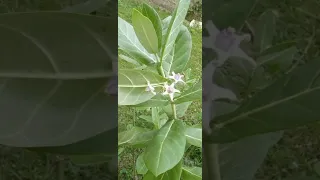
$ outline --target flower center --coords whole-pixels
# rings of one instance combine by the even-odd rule
[[[167,88],[167,92],[169,93],[173,93],[174,92],[174,88],[170,86]]]

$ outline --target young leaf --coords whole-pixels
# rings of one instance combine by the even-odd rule
[[[246,103],[245,103],[233,113],[217,117],[214,121],[217,125],[214,127],[219,127],[214,130],[209,139],[213,142],[228,142],[236,140],[242,137],[250,136],[256,134],[270,132],[292,128],[318,121],[320,117],[320,115],[317,111],[320,99],[319,93],[320,91],[320,80],[319,75],[320,61],[319,57],[309,63],[281,78],[271,85],[258,93]]]
[[[160,48],[162,44],[162,24],[161,19],[159,15],[156,11],[155,9],[154,9],[150,6],[144,3],[142,7],[142,14],[151,20],[152,23],[157,35],[158,43],[158,47]]]
[[[202,128],[198,128],[190,127],[186,129],[187,144],[188,143],[190,144],[201,148],[202,146]]]
[[[145,164],[143,159],[144,153],[143,151],[138,157],[136,161],[136,170],[138,174],[145,174],[149,171],[148,170]]]
[[[132,22],[134,30],[140,42],[148,52],[152,54],[156,54],[159,51],[157,34],[155,29],[150,19],[145,16],[137,10],[135,9],[133,9],[132,18]]]
[[[181,26],[184,20],[188,10],[190,2],[190,0],[179,0],[178,6],[177,7],[174,12],[170,21],[170,23],[166,32],[165,38],[162,40],[164,41],[161,53],[161,62],[162,64],[164,60],[167,59],[171,52],[174,47],[174,44],[178,35],[180,31]]]
[[[123,18],[118,17],[118,47],[140,63],[148,65],[153,64],[157,61],[154,55],[149,53],[148,52],[142,45],[138,39],[138,38],[133,28],[129,23],[122,19]]]
[[[179,104],[185,102],[201,100],[202,92],[202,81],[199,81],[199,82],[189,89],[185,91],[182,92],[181,95],[174,99],[174,103],[177,104]]]
[[[271,10],[268,10],[261,15],[256,25],[255,30],[253,46],[259,50],[259,52],[261,52],[272,46],[273,38],[275,34],[276,22],[276,17],[275,13]]]
[[[145,163],[148,169],[156,176],[157,176],[171,169],[178,164],[181,160],[183,156],[186,143],[185,130],[184,123],[180,120],[171,120],[166,123],[159,131],[150,143],[146,149],[144,157]]]
[[[182,173],[181,178],[184,180],[202,180],[202,168],[200,167],[183,167],[182,169]]]
[[[107,140],[105,144],[98,148],[96,145],[83,148],[74,149],[74,145],[81,142],[81,147],[86,139],[93,138],[104,133],[113,136],[117,134],[112,130],[117,127],[117,106],[111,105],[117,101],[116,97],[105,94],[105,87],[112,74],[112,65],[116,52],[114,46],[117,41],[115,36],[116,28],[111,26],[112,20],[108,18],[58,12],[30,12],[26,13],[9,13],[0,15],[0,29],[1,33],[0,52],[1,59],[0,66],[0,87],[1,91],[0,102],[0,114],[2,118],[0,122],[0,144],[11,146],[35,148],[34,150],[45,151],[62,151],[62,149],[69,151],[63,153],[83,153],[82,151],[91,152],[106,146],[110,147],[114,142]],[[106,151],[116,153],[115,148]],[[98,30],[106,28],[106,33]],[[85,141],[86,145],[91,144]]]

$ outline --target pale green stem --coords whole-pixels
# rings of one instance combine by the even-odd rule
[[[173,114],[173,118],[176,119],[177,119],[176,105],[172,103],[171,104]]]
[[[205,168],[205,172],[207,173],[204,180],[221,180],[220,169],[219,159],[219,155],[218,144],[209,144],[205,143],[203,144],[204,148],[203,152],[204,154]]]

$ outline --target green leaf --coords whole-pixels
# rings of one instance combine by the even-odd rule
[[[145,176],[143,180],[180,180],[182,171],[182,161],[180,161],[175,167],[169,170],[164,173],[157,176],[157,178],[154,174],[153,175],[151,171],[148,171],[148,172]]]
[[[275,13],[271,10],[268,10],[261,15],[256,25],[255,30],[254,36],[254,40],[253,44],[255,48],[256,48],[261,52],[272,46],[273,38],[275,34],[276,24],[276,17]]]
[[[128,56],[127,56],[120,54],[119,56],[120,60],[124,60],[129,63],[139,66],[141,66],[141,64],[137,61],[133,59]]]
[[[170,23],[166,32],[165,38],[163,39],[164,41],[161,53],[161,62],[163,66],[164,60],[166,60],[172,51],[173,50],[176,39],[181,29],[182,23],[183,23],[188,10],[190,4],[190,0],[179,0],[179,1],[178,5],[173,14],[171,20],[170,18]]]
[[[138,104],[135,106],[142,107],[158,107],[167,106],[165,105],[169,104],[169,99],[168,99],[164,96],[160,94],[158,94],[154,96],[150,99],[140,104]]]
[[[159,75],[153,72],[144,70],[140,70],[124,69],[120,69],[118,75],[119,76],[118,79],[119,83],[118,86],[121,87],[130,87],[128,88],[137,87],[146,87],[148,86],[147,82],[154,86],[162,84],[167,81],[166,80],[166,79]]]
[[[293,46],[284,50],[270,54],[257,58],[257,61],[258,65],[266,65],[270,67],[275,66],[276,66],[276,70],[284,71],[288,69],[292,64],[294,59],[294,54],[295,56],[298,51],[298,49],[297,48]]]
[[[61,10],[62,12],[77,13],[83,13],[88,14],[97,10],[105,6],[109,0],[90,0],[83,3],[78,4],[68,7],[65,8]]]
[[[202,147],[202,128],[198,128],[190,127],[186,129],[186,133],[187,143],[188,143],[197,147]]]
[[[74,156],[69,156],[70,160],[75,164],[80,165],[85,165],[85,166],[89,165],[93,165],[107,162],[112,159],[112,156],[108,155],[72,155]]]
[[[151,20],[152,23],[157,35],[158,43],[158,47],[160,48],[162,44],[162,24],[161,19],[159,15],[156,11],[155,9],[148,5],[144,3],[142,7],[142,14]]]
[[[227,144],[219,145],[219,149],[220,171],[222,177],[226,180],[234,180],[239,179],[240,175],[242,180],[254,179],[254,176],[259,168],[260,168],[265,159],[270,148],[278,142],[281,138],[283,133],[281,132],[275,132],[271,133],[249,137]]]
[[[190,33],[187,27],[183,25],[182,25],[180,29],[180,31],[176,39],[174,46],[174,48],[169,56],[165,59],[164,60],[162,64],[166,76],[168,76],[172,71],[176,73],[180,73],[185,69],[190,58],[192,47],[192,38]]]
[[[182,171],[181,179],[186,180],[202,180],[202,168],[200,167],[184,167],[183,166]]]
[[[148,65],[156,63],[156,59],[154,55],[149,53],[148,52],[143,46],[140,42],[133,28],[129,23],[122,19],[123,18],[118,17],[118,47],[140,63]]]
[[[192,101],[188,102],[186,102],[179,104],[176,105],[176,109],[177,117],[179,118],[183,117],[188,109],[188,108],[192,103]],[[167,114],[171,116],[173,115],[172,108],[171,104],[168,105],[164,107],[163,108],[163,109]]]
[[[182,25],[181,29],[179,33],[175,42],[175,47],[173,59],[174,59],[172,63],[171,71],[173,71],[176,73],[180,73],[185,70],[186,67],[189,61],[191,55],[192,45],[192,38],[190,33],[187,27],[183,25]]]
[[[204,11],[208,11],[212,12],[210,14],[212,17],[207,16],[206,19],[211,20],[212,20],[217,27],[221,29],[232,27],[236,29],[240,29],[242,27],[249,16],[251,12],[255,6],[257,2],[257,0],[241,0],[243,1],[235,0],[231,0],[227,2],[226,2],[214,11],[212,11],[212,9],[208,7],[208,9],[204,9]]]
[[[111,130],[107,131],[106,131],[95,136],[75,143],[62,146],[54,146],[40,147],[26,148],[31,151],[32,151],[48,153],[64,155],[92,155],[97,154],[112,155],[116,155],[118,150],[117,145],[118,142],[116,138],[109,138],[112,137],[117,136],[118,132],[118,128],[116,127]],[[103,142],[105,143],[100,143]],[[115,148],[110,148],[113,147]]]
[[[152,22],[151,21],[151,20],[135,9],[133,9],[132,18],[132,22],[134,30],[140,42],[148,52],[152,54],[156,54],[159,51],[157,34]]]
[[[151,130],[143,128],[137,127],[133,127],[132,129],[119,133],[118,138],[118,146],[129,145],[131,146],[142,147],[146,146],[153,138],[156,135],[157,131],[158,130]]]
[[[320,96],[319,97],[320,85],[319,71],[320,65],[320,59],[318,58],[284,76],[268,87],[258,93],[252,98],[241,106],[235,112],[215,118],[215,127],[217,127],[211,135],[210,140],[213,142],[228,142],[236,140],[240,138],[257,134],[287,129],[305,125],[306,124],[319,121],[320,115],[317,110],[319,106]]]
[[[147,81],[148,82],[149,80],[150,84],[154,86],[159,85],[167,81],[166,80],[166,79],[159,75],[153,72],[144,70],[122,69],[118,71],[118,104],[121,105],[134,105],[145,102],[150,99],[155,95],[147,90],[146,92],[146,88],[148,85]]]
[[[185,130],[184,123],[180,120],[171,120],[166,123],[158,132],[156,136],[151,141],[145,151],[144,160],[147,167],[155,176],[157,176],[171,169],[179,163],[183,156],[186,143]]]
[[[199,81],[199,82],[189,89],[185,91],[182,92],[181,95],[174,99],[174,103],[177,104],[179,104],[185,102],[201,100],[202,96],[202,81]]]
[[[138,174],[145,174],[149,171],[148,170],[145,164],[143,159],[144,153],[143,151],[138,157],[136,161],[136,170]]]
[[[105,86],[113,75],[112,64],[117,50],[113,48],[117,41],[115,37],[117,27],[109,27],[114,22],[108,18],[58,12],[29,12],[27,13],[9,13],[0,15],[0,32],[2,36],[0,44],[0,85],[1,89],[0,104],[0,114],[2,118],[0,122],[0,144],[18,147],[45,147],[49,150],[53,147],[63,147],[80,142],[111,130],[117,126],[117,107],[113,105],[118,99],[114,96],[110,96],[105,93]],[[96,147],[92,146],[85,149],[67,149],[75,153],[92,152]],[[107,139],[106,143],[110,146],[113,142],[109,144]]]

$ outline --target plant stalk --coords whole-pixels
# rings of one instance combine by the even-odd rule
[[[176,105],[172,103],[171,105],[173,114],[173,118],[176,119],[177,119]]]
[[[206,175],[205,176],[204,180],[221,180],[220,169],[219,159],[219,155],[218,144],[213,144],[203,143],[203,147],[204,147],[203,151],[204,155],[205,167],[204,165]]]

